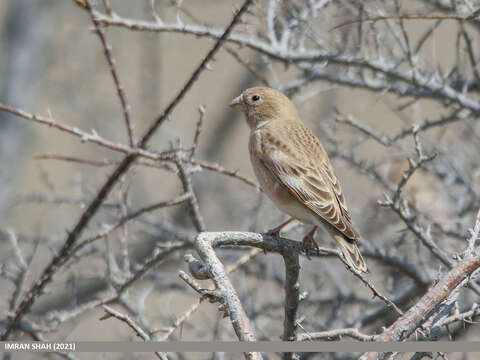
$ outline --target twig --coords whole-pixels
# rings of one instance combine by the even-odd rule
[[[113,11],[112,10],[110,2],[110,0],[102,0],[104,5],[105,10],[107,14],[111,15]]]
[[[395,212],[408,228],[422,243],[430,251],[449,268],[453,268],[453,262],[443,250],[439,248],[432,237],[430,232],[417,222],[415,218],[412,214],[407,201],[398,199],[395,204],[387,195],[386,200],[378,203],[381,205],[390,207]]]
[[[416,84],[412,84],[412,78],[409,74],[398,71],[395,64],[386,63],[384,59],[368,61],[355,55],[321,50],[307,50],[297,51],[283,48],[275,44],[245,36],[234,34],[227,41],[243,45],[281,62],[293,62],[301,69],[305,69],[308,75],[308,81],[319,78],[356,87],[360,86],[374,91],[389,91],[403,96],[412,95],[419,97],[439,98],[459,105],[476,113],[480,113],[480,103],[456,91],[450,86],[420,72],[415,76]],[[222,34],[219,30],[197,25],[156,23],[127,19],[116,16],[111,17],[97,13],[98,20],[105,24],[119,26],[132,30],[143,31],[176,32],[213,38],[217,38]],[[377,77],[368,82],[366,78],[361,79],[347,75],[330,73],[319,68],[313,69],[305,63],[318,63],[323,61],[344,66],[364,68],[370,70],[376,74],[382,74],[396,81],[413,85],[412,88],[407,89],[401,84],[386,83]]]
[[[36,193],[27,193],[25,194],[17,195],[12,199],[11,204],[12,207],[17,206],[24,203],[36,203],[41,204],[46,203],[66,205],[65,204],[73,205],[77,205],[82,208],[87,204],[90,199],[83,197],[71,197],[73,196],[59,194],[59,195],[52,194]],[[107,201],[102,204],[102,207],[107,208],[116,209],[120,208],[120,204],[113,202],[107,202]]]
[[[213,233],[200,233],[197,237],[195,247],[199,255],[207,268],[210,275],[215,284],[217,290],[225,305],[227,313],[230,318],[236,334],[240,341],[256,341],[253,329],[250,325],[248,318],[238,297],[234,288],[229,280],[223,265],[216,256],[213,249],[215,245],[215,237],[211,235]],[[246,359],[262,359],[261,353],[250,352],[245,354]]]
[[[284,320],[283,341],[295,341],[297,336],[296,332],[297,326],[297,313],[300,300],[300,293],[299,274],[300,270],[299,257],[299,253],[294,253],[287,250],[282,253],[285,265],[285,286],[284,284],[285,293]],[[283,360],[289,360],[294,359],[294,353],[290,352],[283,353]]]
[[[474,303],[471,308],[470,310],[460,313],[452,315],[444,319],[442,323],[443,326],[447,326],[456,322],[460,321],[468,323],[472,322],[474,317],[476,317],[480,315],[480,308],[478,304]]]
[[[57,154],[40,154],[33,157],[36,160],[57,160],[76,163],[83,164],[100,167],[107,166],[111,166],[119,163],[116,161],[110,160],[104,159],[106,160],[97,160],[85,159],[72,156],[68,156]]]
[[[77,254],[81,249],[87,245],[99,240],[105,237],[115,230],[123,226],[128,222],[141,216],[147,213],[163,208],[178,205],[188,201],[191,197],[191,193],[185,193],[172,200],[159,202],[149,206],[144,207],[132,212],[129,212],[114,224],[109,226],[106,226],[104,230],[95,235],[83,240],[77,245],[72,249],[72,254]]]
[[[18,274],[15,279],[15,285],[16,285],[9,302],[9,307],[10,311],[14,310],[16,306],[24,288],[26,278],[28,274],[29,264],[24,257],[20,248],[18,244],[18,239],[16,234],[12,229],[7,229],[6,234],[10,243],[11,244],[18,268]]]
[[[184,191],[191,195],[188,200],[189,208],[190,212],[190,216],[194,224],[197,231],[202,232],[206,231],[206,228],[204,220],[200,212],[198,200],[193,189],[192,183],[190,175],[183,165],[177,157],[176,162],[178,171],[178,175],[182,183]]]
[[[216,258],[214,264],[220,263],[218,259],[214,254],[213,248],[232,245],[239,246],[253,246],[271,252],[276,252],[282,254],[289,253],[299,255],[303,249],[302,243],[284,238],[277,238],[271,235],[243,232],[210,232],[199,234],[197,238],[197,249],[201,244],[202,252]],[[385,301],[388,306],[394,308],[398,313],[402,313],[400,309],[390,300],[379,292],[366,278],[361,275],[357,274],[354,270],[349,268],[347,263],[338,250],[324,248],[320,248],[318,255],[323,256],[325,255],[338,257],[352,273],[361,279],[363,283],[367,285],[372,291],[374,295]],[[296,287],[295,283],[292,282],[289,286]],[[208,270],[211,267],[207,266]],[[213,261],[211,258],[209,261]],[[293,291],[291,288],[289,291]]]
[[[192,165],[196,165],[204,169],[218,172],[223,174],[237,179],[243,182],[248,185],[255,187],[259,191],[261,191],[260,187],[253,181],[243,176],[239,175],[237,170],[233,171],[229,170],[218,164],[208,162],[195,159],[188,160]]]
[[[388,147],[394,145],[397,141],[413,134],[413,127],[410,127],[392,136],[385,135],[361,123],[357,120],[351,114],[345,115],[338,113],[336,119],[337,122],[348,125],[356,129],[383,145]],[[422,132],[437,127],[456,122],[467,119],[467,116],[456,109],[449,115],[440,117],[439,119],[433,120],[426,120],[416,126],[416,132]]]
[[[261,74],[247,61],[241,58],[239,54],[232,48],[228,46],[225,46],[224,49],[237,61],[242,65],[257,79],[267,87],[271,87],[266,77]]]
[[[434,286],[413,306],[400,318],[391,325],[381,334],[376,337],[375,341],[399,341],[407,338],[420,326],[427,320],[451,294],[455,290],[467,284],[469,279],[480,266],[480,247],[477,247],[474,252],[467,255],[447,274]],[[365,360],[374,359],[376,355],[375,353],[365,353],[360,360]]]
[[[385,265],[392,267],[395,271],[399,271],[409,277],[415,282],[417,286],[421,287],[426,288],[430,285],[431,281],[424,272],[416,267],[411,263],[405,260],[386,252],[384,249],[379,248],[375,246],[369,245],[366,249],[362,249],[362,252],[365,257],[374,259]]]
[[[335,30],[348,25],[352,25],[361,22],[373,22],[389,20],[452,20],[462,21],[469,20],[475,20],[469,16],[465,17],[451,14],[447,15],[435,14],[398,14],[396,15],[387,15],[371,17],[364,17],[360,19],[352,19],[335,26],[330,30]]]
[[[158,339],[160,341],[164,341],[168,339],[178,327],[182,325],[199,307],[199,306],[203,298],[199,298],[196,302],[191,305],[188,310],[179,317],[172,326],[168,328],[163,336]],[[234,264],[227,266],[225,270],[229,274],[239,269],[239,268],[247,263],[256,256],[261,253],[261,249],[252,249],[246,254],[240,257]],[[197,292],[200,287],[190,280],[188,276],[184,272],[180,271],[180,277],[192,287]],[[188,254],[184,257],[187,258]],[[201,296],[202,294],[199,292]],[[190,262],[189,267],[190,269]]]
[[[118,288],[116,296],[110,299],[103,301],[104,304],[112,302],[117,300],[120,295],[124,293],[127,289],[144,276],[151,268],[155,266],[161,261],[167,258],[172,254],[180,250],[188,249],[192,247],[192,242],[187,242],[178,242],[171,245],[167,248],[162,251],[155,251],[150,259],[148,259],[132,277],[126,281]]]
[[[344,264],[351,273],[358,278],[371,290],[374,295],[378,297],[383,301],[389,306],[393,308],[399,315],[403,315],[403,311],[392,301],[384,295],[377,290],[374,285],[370,283],[368,279],[362,274],[356,271],[352,268],[350,266],[343,256],[342,256],[339,252],[338,257]]]
[[[297,313],[299,302],[299,288],[300,290],[299,277],[300,268],[299,259],[299,254],[288,251],[284,251],[282,254],[285,265],[285,312],[284,324],[283,341],[292,341],[296,340],[296,331]],[[290,356],[284,357],[285,358],[291,358]]]
[[[39,278],[25,295],[5,329],[1,337],[2,342],[7,340],[11,332],[24,314],[28,312],[38,296],[59,268],[58,264],[65,262],[64,258],[68,256],[72,247],[111,190],[123,173],[125,173],[136,159],[137,155],[127,155],[120,165],[115,169],[108,179],[100,189],[94,199],[83,213],[74,228],[69,234],[64,244],[50,263],[44,270]],[[161,115],[155,120],[141,139],[137,145],[141,148],[145,146],[158,128],[168,117],[195,82],[207,64],[218,50],[240,18],[252,1],[253,0],[245,0],[241,8],[234,16],[232,20],[223,33],[192,74],[183,87],[165,109]]]
[[[85,0],[86,8],[90,15],[95,31],[99,38],[104,50],[105,57],[107,61],[116,89],[122,108],[130,147],[135,147],[135,142],[132,122],[131,124],[130,113],[131,107],[130,107],[126,93],[121,83],[115,64],[116,62],[113,56],[112,49],[108,43],[105,34],[105,30],[97,19],[93,11],[93,8],[90,0]],[[111,13],[111,9],[108,2],[104,2],[107,13]]]
[[[473,253],[475,249],[476,243],[479,237],[480,231],[480,208],[477,212],[476,218],[475,219],[475,223],[473,228],[469,230],[470,237],[467,240],[468,245],[466,253],[471,252],[469,253]]]
[[[199,137],[201,132],[203,123],[205,118],[206,110],[205,112],[205,107],[201,105],[198,109],[200,115],[197,123],[191,151],[190,159],[194,156],[197,149]]]
[[[135,156],[140,156],[154,160],[160,160],[159,154],[154,154],[144,149],[138,148],[133,148],[127,145],[120,143],[111,141],[102,137],[94,130],[89,133],[78,128],[63,124],[58,122],[52,117],[50,113],[46,116],[39,115],[30,113],[23,110],[11,107],[0,103],[0,110],[8,112],[28,120],[34,121],[73,135],[79,138],[83,142],[90,142],[127,155]]]
[[[239,174],[237,170],[233,171],[229,170],[218,164],[204,161],[187,157],[181,157],[181,161],[195,166],[190,170],[193,172],[198,171],[198,169],[207,170],[220,173],[229,177],[234,178],[250,186],[255,187],[258,191],[262,191],[255,182]],[[138,159],[135,164],[151,167],[164,169],[170,171],[175,171],[169,167],[169,164],[165,163],[156,164],[147,160],[168,161],[172,161],[170,152],[150,152],[139,148],[138,155],[147,159]],[[36,159],[49,159],[80,163],[95,166],[108,166],[120,164],[120,161],[105,160],[101,161],[88,159],[84,159],[75,157],[56,154],[43,154],[33,157]],[[132,154],[137,151],[128,147],[122,150],[118,149],[111,149],[118,151]]]
[[[125,323],[141,338],[145,341],[150,341],[151,339],[149,335],[132,319],[127,315],[121,313],[108,306],[104,305],[103,308],[108,315],[103,316],[100,320],[105,320],[109,318],[109,317],[113,317]],[[168,359],[165,353],[155,352],[157,357],[162,360],[168,360]]]
[[[181,316],[177,318],[173,324],[168,328],[162,336],[155,340],[160,341],[165,341],[174,333],[176,329],[182,325],[185,321],[189,319],[192,314],[198,309],[201,303],[202,299],[203,298],[198,298],[198,300],[190,306],[188,310],[184,312]]]
[[[423,156],[421,149],[418,144],[419,144],[416,139],[416,149],[418,153],[419,157],[418,161],[415,161],[408,157],[409,168],[403,172],[402,177],[400,181],[397,185],[397,187],[393,195],[393,200],[391,201],[395,204],[398,204],[400,197],[402,191],[409,179],[413,176],[416,171],[422,167],[425,163],[433,160],[436,156],[436,153],[428,156]]]
[[[369,335],[361,333],[357,328],[346,328],[344,329],[338,329],[326,331],[318,332],[310,332],[307,334],[301,334],[297,336],[297,341],[322,340],[329,340],[340,339],[340,340],[344,337],[349,337],[361,341],[375,341],[375,335]]]
[[[337,115],[335,119],[338,123],[347,124],[351,126],[383,145],[388,146],[392,145],[393,143],[392,139],[385,135],[379,133],[375,130],[370,128],[354,119],[352,115],[347,115],[347,116],[340,114],[337,110]]]

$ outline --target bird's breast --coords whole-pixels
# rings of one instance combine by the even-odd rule
[[[262,148],[260,135],[257,136],[253,133],[250,138],[249,146],[251,163],[256,177],[260,186],[264,192],[280,210],[301,221],[309,224],[317,222],[316,216],[306,206],[302,204],[281,184],[277,180],[272,174],[270,170],[265,166],[262,160]]]

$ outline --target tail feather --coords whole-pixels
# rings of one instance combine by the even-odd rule
[[[333,237],[338,243],[340,245],[341,249],[346,261],[352,268],[358,272],[363,272],[368,273],[368,268],[365,261],[362,256],[354,240],[346,239],[342,236],[337,234]]]

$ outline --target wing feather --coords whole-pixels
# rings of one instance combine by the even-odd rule
[[[280,184],[299,201],[321,218],[342,233],[348,238],[353,240],[360,237],[353,227],[348,209],[347,209],[342,191],[326,155],[323,156],[324,150],[318,142],[319,147],[316,152],[318,156],[314,159],[310,159],[309,164],[304,164],[290,152],[282,151],[277,148],[270,148],[272,151],[264,151],[262,161],[265,167]]]

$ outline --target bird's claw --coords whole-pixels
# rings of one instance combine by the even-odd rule
[[[310,254],[312,249],[316,251],[317,254],[319,254],[319,250],[320,250],[318,245],[314,239],[314,231],[311,231],[303,238],[302,243],[302,249],[305,253],[306,257],[310,260],[311,260]]]
[[[280,237],[280,233],[281,229],[275,228],[274,229],[268,230],[265,234],[272,236],[273,236],[278,239]]]
[[[264,233],[267,235],[274,236],[277,241],[280,237],[280,233],[283,226],[279,226],[275,228],[267,231],[267,232]],[[264,247],[263,251],[266,256],[267,252],[265,248]]]

